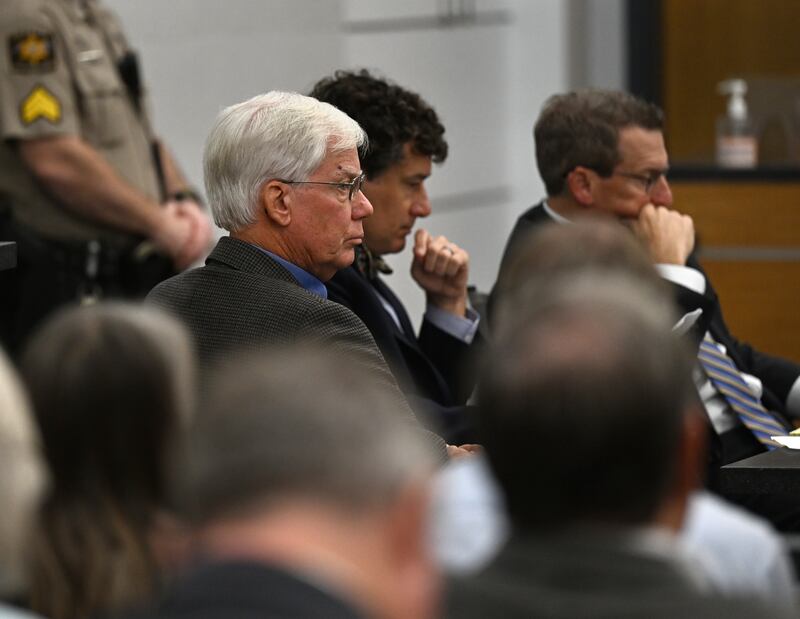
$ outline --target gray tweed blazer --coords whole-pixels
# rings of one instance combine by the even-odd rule
[[[148,295],[147,300],[176,316],[187,326],[193,336],[203,369],[245,351],[261,350],[270,345],[289,345],[300,342],[317,342],[336,349],[364,366],[366,376],[385,383],[409,417],[413,414],[387,366],[370,333],[358,317],[345,307],[322,298],[302,288],[289,272],[261,250],[245,242],[228,237],[222,237],[208,258],[205,266],[181,273],[159,284]]]

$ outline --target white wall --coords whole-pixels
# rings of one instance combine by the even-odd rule
[[[569,0],[569,26],[568,37],[570,49],[570,84],[572,88],[582,88],[586,87],[616,89],[626,89],[627,55],[625,33],[626,25],[625,0]]]
[[[573,4],[560,0],[405,0],[136,0],[105,0],[120,14],[133,45],[140,50],[145,78],[150,87],[156,126],[171,146],[194,184],[202,186],[201,147],[213,118],[222,107],[273,88],[306,91],[319,78],[338,68],[368,67],[421,94],[439,111],[451,149],[447,162],[435,169],[429,184],[434,214],[421,224],[462,244],[472,255],[472,282],[485,291],[491,287],[505,240],[517,215],[544,194],[535,166],[530,127],[547,95],[570,88],[575,61],[603,66],[583,43],[586,23],[579,38],[572,35]],[[396,272],[391,281],[417,321],[423,308],[423,296],[408,275],[409,253],[392,257]],[[476,6],[480,17],[473,25],[442,26],[435,20],[445,7]],[[606,14],[604,40],[620,16]],[[600,0],[618,4],[622,0]]]
[[[478,11],[492,17],[474,25],[429,27],[421,20],[417,28],[403,28],[408,20],[393,20],[400,10],[392,3],[376,3],[365,0],[349,0],[344,11],[352,25],[345,44],[345,61],[349,67],[366,66],[419,93],[435,107],[446,129],[451,154],[445,163],[435,168],[428,185],[434,212],[428,219],[417,222],[434,233],[444,234],[467,249],[472,257],[471,281],[484,291],[492,288],[503,247],[517,215],[544,193],[534,166],[531,126],[545,97],[567,87],[566,36],[566,4],[558,0],[513,0],[478,3]],[[418,321],[424,307],[424,296],[408,274],[412,255],[409,248],[389,260],[396,272],[391,278],[393,288],[403,298],[413,319]],[[420,9],[437,5],[433,2],[416,2]],[[355,16],[361,16],[367,25],[359,29]],[[403,15],[409,17],[409,5],[404,5]]]
[[[132,45],[139,53],[145,80],[150,90],[156,128],[175,152],[180,163],[194,184],[202,188],[202,145],[215,116],[224,107],[263,92],[275,89],[303,91],[312,80],[336,69],[342,62],[344,44],[340,28],[340,2],[330,0],[104,0],[119,14]]]

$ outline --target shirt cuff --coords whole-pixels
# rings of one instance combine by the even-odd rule
[[[656,264],[655,266],[662,278],[702,295],[706,290],[706,280],[703,274],[699,271],[693,268],[681,265],[667,264]]]
[[[436,327],[455,338],[467,344],[471,344],[477,331],[480,320],[479,314],[473,308],[467,308],[465,317],[461,317],[431,305],[428,305],[423,318],[428,321]]]
[[[800,377],[798,377],[792,386],[787,397],[786,408],[788,415],[793,418],[800,418]]]

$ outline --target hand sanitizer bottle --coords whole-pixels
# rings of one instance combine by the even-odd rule
[[[718,84],[718,91],[722,94],[729,96],[726,115],[719,117],[717,121],[716,146],[716,159],[719,166],[729,168],[753,168],[757,165],[758,143],[753,123],[748,115],[747,105],[744,97],[747,91],[747,83],[741,79],[729,79]]]

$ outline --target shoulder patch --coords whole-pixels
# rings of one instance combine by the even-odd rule
[[[8,39],[9,52],[14,70],[22,72],[48,72],[53,70],[55,61],[55,53],[52,34],[44,32],[29,31],[12,35]]]
[[[30,125],[41,117],[53,124],[60,122],[62,114],[61,104],[55,95],[41,85],[37,85],[23,101],[20,106],[20,118],[25,125]]]

